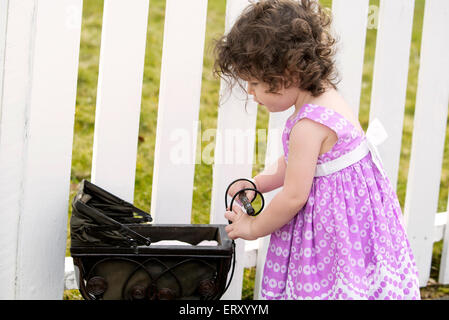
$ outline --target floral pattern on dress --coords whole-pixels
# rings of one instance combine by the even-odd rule
[[[400,203],[389,179],[383,176],[369,154],[364,158],[341,170],[326,176],[314,178],[307,203],[303,207],[292,220],[271,235],[263,274],[261,296],[268,299],[420,299],[418,273],[414,257],[405,230]],[[303,118],[307,118],[329,127],[336,133],[338,140],[331,150],[318,158],[317,164],[321,164],[334,160],[355,149],[366,137],[363,132],[356,128],[338,112],[320,105],[305,104],[294,118],[287,120],[282,138],[285,158],[288,162],[289,135],[294,125]]]

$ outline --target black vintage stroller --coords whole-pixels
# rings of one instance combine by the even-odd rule
[[[235,262],[234,242],[228,236],[224,229],[225,225],[191,225],[169,224],[151,225],[151,215],[84,179],[72,203],[72,215],[70,223],[71,237],[70,252],[79,271],[79,288],[83,297],[90,300],[105,299],[127,300],[188,299],[211,300],[220,298],[226,290],[232,278]],[[160,240],[178,240],[191,245],[153,245]],[[215,240],[218,245],[206,246],[195,246],[205,240]],[[227,283],[228,274],[232,264],[231,277]]]

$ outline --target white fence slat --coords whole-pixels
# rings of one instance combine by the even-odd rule
[[[64,283],[64,290],[74,290],[79,289],[79,280],[78,267],[74,265],[72,257],[65,257],[64,270],[65,268]]]
[[[340,92],[353,109],[355,115],[358,117],[361,91],[366,34],[369,4],[369,0],[332,0],[333,27],[334,31],[340,40],[337,46],[338,50],[336,56],[336,64],[341,80],[338,86]]]
[[[3,0],[5,1],[0,1],[0,107],[1,105],[2,94],[3,88],[3,78],[5,50],[6,38],[7,16],[8,10],[9,0]],[[0,109],[0,118],[1,116],[1,107]]]
[[[225,206],[224,199],[227,186],[236,179],[250,177],[252,173],[252,169],[257,115],[257,105],[252,99],[248,99],[246,110],[245,111],[246,94],[237,84],[230,95],[226,84],[222,80],[220,92],[221,99],[217,122],[217,131],[214,158],[213,173],[213,181],[211,207],[211,215],[210,219],[211,223],[226,224],[229,222],[224,218]],[[223,295],[222,299],[241,299],[241,295],[243,278],[243,266],[244,240],[236,241],[237,262],[233,280],[227,292]],[[226,10],[226,19],[225,32],[228,32],[238,16],[248,4],[248,0],[228,0]]]
[[[31,77],[32,66],[29,62],[32,54],[32,46],[34,35],[33,31],[35,10],[35,2],[1,2],[1,12],[2,32],[0,36],[2,51],[0,58],[3,82],[0,99],[0,210],[3,220],[0,226],[0,299],[15,299],[15,283],[17,260],[18,227],[21,210],[22,192],[23,172],[26,143],[26,133],[27,115],[30,86],[29,81],[23,81]]]
[[[396,190],[400,158],[404,112],[405,108],[409,61],[414,11],[414,0],[401,0],[395,1],[381,0],[380,7],[377,40],[374,68],[372,96],[370,111],[370,121],[377,118],[382,122],[390,136],[379,148],[387,174],[393,186]]]
[[[405,203],[405,215],[408,235],[416,260],[419,272],[421,286],[425,286],[429,277],[432,253],[434,224],[438,200],[448,108],[449,92],[449,66],[447,56],[449,49],[449,43],[441,39],[448,39],[449,21],[447,17],[449,13],[449,2],[445,0],[426,1],[423,26],[421,58],[416,102],[410,166]]]
[[[294,112],[294,106],[288,110],[281,113],[271,113],[268,128],[267,150],[265,161],[265,167],[267,167],[278,159],[284,152],[282,144],[282,135],[285,124],[289,116],[291,116]],[[270,235],[259,239],[258,242],[259,245],[257,255],[256,270],[254,294],[254,300],[262,299],[260,292],[263,279],[263,273],[266,256],[267,251],[270,239]],[[264,194],[265,204],[265,209],[274,197],[281,189],[281,187],[268,193]]]
[[[76,93],[82,9],[82,0],[51,1],[36,1],[33,14],[34,34],[31,39],[31,50],[27,52],[30,56],[31,72],[28,78],[29,84],[24,126],[25,125],[23,175],[21,183],[21,194],[18,224],[17,259],[15,293],[14,299],[62,299],[64,283],[64,260],[66,245],[68,203],[70,180],[70,173]],[[15,1],[10,1],[11,8]]]
[[[143,75],[148,17],[149,0],[120,1],[114,0],[105,0],[104,7],[99,66],[98,86],[93,151],[92,174],[92,182],[125,200],[132,203],[134,198],[135,173]]]
[[[151,208],[156,223],[191,223],[192,202],[196,149],[201,88],[203,57],[207,11],[207,0],[189,1],[167,0],[166,7],[159,100],[154,166]]]
[[[442,213],[437,213],[435,216],[435,225],[433,237],[433,242],[437,242],[443,240],[445,235],[445,231],[447,222],[447,212],[440,212]]]
[[[448,223],[449,207],[449,203],[448,205],[448,210],[444,214],[445,217],[442,217],[444,215],[442,214],[438,214],[437,217],[440,216],[444,222],[445,226],[443,234],[443,248],[441,257],[440,266],[439,277],[438,282],[442,284],[449,284],[449,230]]]

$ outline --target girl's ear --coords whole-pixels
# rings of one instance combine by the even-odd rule
[[[294,87],[299,88],[300,84],[300,80],[299,77],[296,76],[287,70],[285,70],[283,78],[283,87],[286,88]]]

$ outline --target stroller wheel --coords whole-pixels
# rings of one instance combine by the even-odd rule
[[[107,281],[102,277],[98,276],[93,277],[87,281],[87,284],[86,289],[88,293],[93,295],[97,299],[101,297],[107,289],[108,287]]]
[[[144,286],[136,284],[131,290],[131,296],[132,300],[141,300],[145,299],[146,296],[145,291],[146,291]]]

